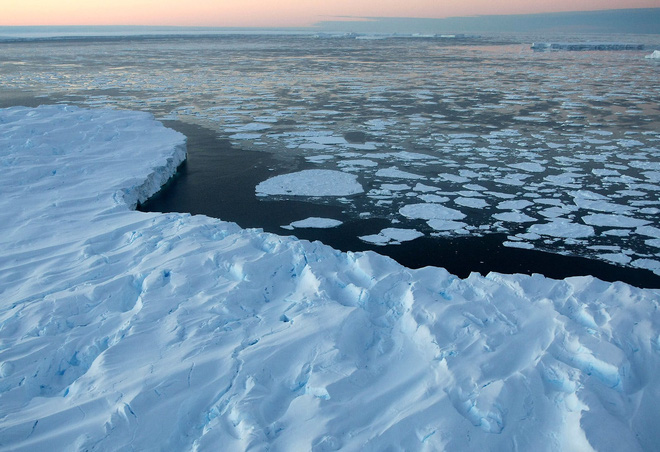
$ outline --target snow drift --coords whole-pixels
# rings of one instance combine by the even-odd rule
[[[0,189],[0,450],[249,450],[653,450],[660,442],[656,407],[660,404],[660,292],[584,277],[556,281],[539,276],[475,274],[462,281],[439,267],[411,270],[375,253],[341,253],[320,244],[272,235],[197,215],[142,213],[130,210],[171,176],[185,155],[185,137],[159,125],[148,114],[54,106],[0,110]]]

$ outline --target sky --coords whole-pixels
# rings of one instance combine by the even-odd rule
[[[77,25],[161,25],[184,26],[251,27],[303,27],[333,20],[370,17],[437,18],[483,15],[530,14],[569,11],[585,11],[632,8],[660,8],[660,0],[425,0],[185,0],[0,0],[0,26]]]

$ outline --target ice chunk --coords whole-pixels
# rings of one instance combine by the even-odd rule
[[[508,200],[510,201],[505,201],[498,203],[497,208],[503,210],[520,210],[532,205],[534,204],[530,201],[524,200]]]
[[[633,228],[648,225],[649,221],[638,219],[623,215],[611,214],[591,214],[582,217],[582,221],[587,224],[595,226],[617,227],[628,228]]]
[[[548,223],[538,224],[534,224],[529,228],[529,232],[542,235],[565,238],[579,238],[588,237],[594,235],[594,230],[592,226],[574,223],[567,219],[562,219],[558,218]]]
[[[377,234],[358,237],[363,241],[379,245],[400,244],[401,242],[410,241],[423,236],[424,234],[414,229],[392,228],[385,228]]]
[[[646,59],[660,59],[660,50],[655,50],[650,54],[645,56]]]
[[[501,244],[506,247],[514,248],[527,249],[534,249],[534,245],[530,243],[526,242],[518,241],[505,241]]]
[[[497,213],[493,215],[494,218],[501,221],[519,223],[532,222],[536,221],[536,219],[520,212],[510,211],[512,212],[507,212]]]
[[[288,227],[291,228],[333,228],[343,224],[341,221],[333,219],[316,217],[309,217],[309,218],[302,220],[292,222]]]
[[[378,177],[396,178],[405,179],[424,179],[424,176],[400,170],[395,167],[389,167],[391,168],[386,168],[378,170],[375,174]]]
[[[304,170],[299,172],[280,175],[271,178],[257,185],[256,192],[257,196],[280,195],[317,197],[336,196],[347,196],[363,192],[363,188],[357,181],[357,176],[339,171],[331,170]]]
[[[453,201],[457,204],[461,206],[480,209],[487,207],[489,204],[484,200],[480,198],[468,197],[458,197]]]
[[[437,231],[462,230],[468,226],[467,223],[450,220],[438,219],[432,219],[427,221],[427,224],[433,229]]]
[[[530,172],[534,172],[539,173],[544,171],[547,169],[542,165],[535,162],[521,162],[523,163],[510,164],[507,166],[517,169]]]
[[[458,210],[449,208],[439,204],[425,203],[420,203],[418,204],[410,204],[402,207],[399,211],[400,214],[411,219],[420,219],[429,220],[433,219],[452,220],[459,220],[464,218],[467,216]]]

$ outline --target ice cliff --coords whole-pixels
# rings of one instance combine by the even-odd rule
[[[201,216],[133,212],[130,208],[156,191],[185,157],[185,138],[142,113],[51,106],[0,110],[0,334],[0,450],[8,450],[392,450],[654,450],[660,442],[658,407],[660,403],[660,292],[584,277],[556,281],[539,276],[474,274],[462,281],[440,268],[408,269],[375,253],[341,253],[320,244],[282,237]]]

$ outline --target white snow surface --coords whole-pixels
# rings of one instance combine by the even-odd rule
[[[185,137],[164,128],[145,113],[50,107],[0,109],[0,231],[0,449],[16,451],[51,450],[447,450],[653,450],[660,442],[657,415],[660,398],[660,292],[584,277],[555,281],[538,275],[473,274],[464,281],[439,268],[409,269],[375,253],[341,253],[321,244],[268,234],[203,216],[135,212],[130,208],[156,191],[172,174],[185,155]]]
[[[268,179],[257,185],[256,192],[258,196],[279,195],[323,197],[328,196],[346,196],[364,192],[363,189],[356,176],[348,173],[332,170],[304,170],[298,172],[279,175]]]

